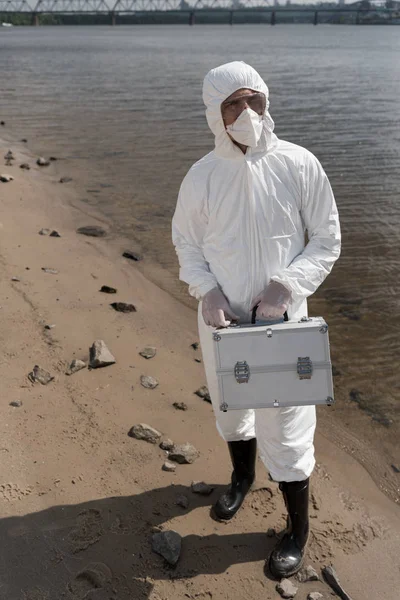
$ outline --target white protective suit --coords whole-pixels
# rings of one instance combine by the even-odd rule
[[[180,279],[189,284],[189,293],[199,300],[218,284],[235,312],[245,322],[249,322],[253,299],[264,289],[271,279],[281,283],[291,291],[292,301],[288,311],[289,319],[298,319],[308,314],[306,298],[315,292],[331,270],[340,253],[340,229],[337,209],[328,179],[317,159],[307,149],[279,139],[273,132],[274,124],[269,112],[268,88],[257,72],[244,62],[232,62],[210,71],[204,80],[203,95],[208,123],[215,136],[215,149],[192,166],[182,183],[172,225],[174,243],[180,263]],[[199,302],[199,333],[207,381],[216,417],[218,431],[226,441],[246,440],[257,437],[260,456],[275,481],[300,481],[309,477],[315,465],[313,439],[316,421],[314,406],[221,412],[212,338],[213,329],[204,323]],[[234,144],[226,132],[221,113],[221,103],[241,87],[264,93],[267,101],[263,122],[263,132],[256,148],[248,148],[245,154]],[[309,239],[305,247],[305,230]]]

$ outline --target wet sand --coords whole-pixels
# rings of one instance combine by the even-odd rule
[[[265,534],[270,527],[279,533],[284,525],[284,506],[279,492],[259,463],[256,485],[238,516],[228,525],[210,519],[210,507],[229,480],[230,466],[225,444],[217,435],[210,405],[193,394],[205,381],[199,352],[190,347],[197,339],[195,313],[147,279],[146,270],[156,279],[155,266],[145,259],[136,264],[120,255],[131,244],[113,234],[109,221],[78,203],[73,183],[60,185],[61,161],[40,169],[24,146],[0,142],[0,157],[11,148],[17,159],[13,166],[1,166],[1,173],[10,173],[15,181],[0,184],[1,349],[0,377],[2,382],[0,466],[0,535],[4,542],[0,560],[0,597],[8,600],[105,599],[268,599],[279,598],[274,581],[264,574],[264,561],[277,540]],[[316,444],[318,465],[312,479],[311,533],[306,562],[317,568],[333,563],[347,592],[353,599],[398,600],[400,585],[398,558],[400,515],[394,500],[399,476],[388,463],[389,449],[382,444],[380,453],[362,444],[333,418],[330,410],[321,409]],[[175,474],[162,471],[165,454],[158,446],[127,437],[132,425],[145,422],[178,443],[191,442],[201,454],[192,465],[178,465]],[[162,558],[150,551],[153,532],[171,529],[182,535],[182,554],[175,570],[165,566]],[[88,360],[88,349],[95,339],[103,339],[117,360],[114,366],[64,375],[72,358]],[[46,386],[30,382],[27,375],[37,363],[56,378]],[[321,591],[325,598],[331,597],[325,582],[298,583],[298,598],[305,599],[309,591]],[[77,226],[101,225],[111,232],[104,238],[90,238],[76,234]],[[203,480],[216,487],[209,497],[196,496],[189,488],[192,480]],[[108,305],[113,301],[132,302],[138,311],[130,314],[117,313]],[[141,375],[151,375],[159,380],[158,388],[149,391],[140,385]],[[138,354],[144,346],[156,346],[156,357],[148,361]],[[372,420],[355,406],[354,414],[363,428]],[[57,229],[62,238],[38,235],[41,228]],[[115,287],[119,292],[111,297],[98,291],[103,284]],[[180,493],[190,498],[187,510],[174,503]],[[173,402],[186,402],[188,411],[176,411]],[[313,310],[325,314],[322,299]],[[18,168],[23,161],[31,164],[29,172]],[[43,268],[56,269],[56,274],[43,272]],[[8,403],[22,400],[19,408]],[[340,401],[340,381],[336,393]]]

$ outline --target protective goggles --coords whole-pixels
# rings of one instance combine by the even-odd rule
[[[266,104],[266,99],[264,94],[260,92],[253,92],[255,93],[248,94],[229,100],[225,100],[221,105],[221,109],[223,116],[226,115],[238,117],[246,108],[250,108],[255,112],[260,115],[264,113]]]

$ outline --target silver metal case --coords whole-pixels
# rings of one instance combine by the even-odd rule
[[[300,321],[289,321],[271,325],[265,324],[231,326],[225,329],[218,329],[213,332],[216,366],[221,401],[219,410],[251,409],[324,404],[331,405],[334,401],[328,330],[328,326],[322,317],[304,318]]]

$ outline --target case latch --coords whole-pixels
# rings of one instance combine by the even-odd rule
[[[248,363],[245,361],[238,361],[235,365],[234,369],[234,373],[236,381],[240,384],[243,383],[248,383],[250,375],[250,369]]]
[[[297,363],[297,372],[299,376],[300,380],[307,379],[311,379],[312,375],[313,367],[312,362],[309,357],[299,357]]]

